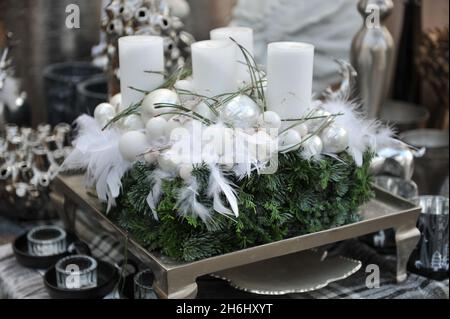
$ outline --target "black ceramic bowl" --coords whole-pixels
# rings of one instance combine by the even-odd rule
[[[13,251],[16,258],[19,263],[24,266],[28,268],[39,269],[47,269],[52,266],[56,264],[56,262],[71,254],[68,252],[61,254],[50,256],[44,256],[46,257],[30,255],[28,249],[27,232],[16,239],[13,244]],[[68,246],[75,242],[77,238],[71,234],[67,234],[67,246]]]
[[[51,297],[54,299],[101,299],[111,293],[120,278],[117,270],[112,264],[97,260],[98,265],[97,268],[97,287],[78,290],[60,288],[57,286],[56,271],[54,266],[47,271],[44,276],[44,284]]]

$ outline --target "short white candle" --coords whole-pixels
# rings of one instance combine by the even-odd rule
[[[151,91],[163,84],[164,78],[163,74],[164,70],[164,57],[163,38],[155,36],[127,36],[119,38],[119,53],[120,73],[121,91],[122,99],[121,110],[122,110],[141,101],[145,94],[130,88],[131,87],[146,91]],[[145,71],[155,72],[159,72],[162,74],[149,73]]]
[[[198,42],[192,44],[192,61],[194,84],[195,91],[199,94],[211,97],[226,93],[231,93],[237,91],[237,66],[235,60],[236,54],[235,45],[229,41],[217,41],[210,40]]]
[[[231,37],[239,44],[245,48],[251,56],[254,56],[254,40],[253,31],[251,28],[241,27],[227,27],[225,28],[221,28],[215,29],[210,32],[210,36],[212,40],[227,40],[231,41]],[[244,55],[241,49],[237,47],[236,50],[236,60],[238,64],[237,68],[238,75],[237,75],[239,84],[247,84],[251,82],[251,78],[246,60]]]
[[[314,46],[310,44],[290,42],[278,42],[269,44],[268,49],[267,76],[267,100],[269,110],[278,113],[283,120],[300,118],[307,112],[311,105],[313,76],[314,50]]]

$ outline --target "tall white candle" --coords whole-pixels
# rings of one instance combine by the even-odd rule
[[[267,73],[267,100],[269,110],[277,112],[282,119],[292,119],[299,118],[307,112],[311,105],[313,73],[314,53],[314,46],[310,44],[290,42],[279,42],[269,44],[268,50]]]
[[[194,43],[191,48],[192,54],[192,64],[193,70],[194,88],[197,93],[210,97],[216,96],[221,94],[234,92],[238,90],[235,57],[235,46],[232,42],[226,41],[217,41],[209,40]]]
[[[254,42],[253,31],[251,28],[241,27],[228,27],[222,28],[215,29],[210,32],[210,36],[212,40],[227,40],[231,41],[230,37],[232,38],[246,49],[250,55],[254,56]],[[238,64],[237,68],[238,75],[237,75],[239,84],[247,83],[247,84],[251,82],[251,79],[248,66],[244,55],[242,51],[238,48],[236,48],[236,60]]]
[[[163,84],[164,78],[162,74],[164,72],[164,57],[163,38],[155,36],[127,36],[119,38],[119,51],[120,77],[122,101],[121,108],[122,110],[142,100],[145,94],[130,88],[131,87],[146,91],[151,91]],[[161,72],[161,74],[150,73],[145,71],[157,72]]]

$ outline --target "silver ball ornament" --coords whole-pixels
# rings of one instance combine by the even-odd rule
[[[94,113],[94,117],[98,124],[103,127],[104,126],[111,120],[113,119],[116,114],[115,108],[110,104],[108,103],[101,103],[95,108]]]
[[[321,154],[323,150],[323,143],[321,139],[316,135],[312,136],[306,136],[302,145],[302,149],[301,154],[304,158],[309,159],[310,159]]]
[[[136,160],[139,155],[144,153],[147,146],[147,140],[145,134],[138,131],[132,131],[124,134],[120,139],[119,144],[119,148],[120,152],[124,159],[133,162]]]
[[[315,119],[307,120],[306,124],[308,128],[309,132],[314,132],[317,130],[329,120],[330,115],[331,117],[331,113],[321,109],[319,109],[313,113],[311,117],[315,117]]]
[[[140,116],[135,114],[132,114],[132,115],[125,117],[121,122],[121,127],[126,131],[138,131],[144,129],[144,124]]]
[[[336,154],[340,153],[346,150],[348,146],[349,142],[349,138],[348,133],[344,128],[334,125],[329,127],[324,130],[321,136],[323,143],[325,152]]]
[[[157,104],[171,104],[180,105],[180,100],[178,94],[170,90],[166,89],[158,89],[148,94],[144,99],[142,103],[141,110],[141,116],[145,124],[147,121],[155,116],[163,114],[169,112],[173,112],[175,109],[169,107],[165,108],[157,108]],[[174,115],[162,115],[165,119],[169,119]]]
[[[281,127],[282,123],[280,116],[276,113],[272,111],[267,111],[260,116],[258,120],[258,123],[261,127],[271,129],[271,128],[278,129]]]
[[[282,152],[289,152],[294,151],[299,149],[301,145],[300,144],[302,141],[302,137],[296,130],[290,129],[280,135],[279,138],[279,150]]]
[[[247,128],[255,126],[258,124],[258,120],[261,114],[260,106],[249,97],[245,95],[239,95],[223,106],[220,115],[221,119],[226,123],[236,128]]]
[[[216,115],[211,109],[205,102],[201,102],[201,103],[197,105],[194,109],[194,112],[198,114],[204,118],[209,120],[211,121],[215,121],[217,117]]]
[[[164,118],[160,117],[156,117],[149,120],[146,125],[146,133],[147,137],[150,142],[162,142],[165,138],[168,126],[167,122]]]

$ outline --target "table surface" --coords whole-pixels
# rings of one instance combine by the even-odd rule
[[[387,298],[396,299],[412,298],[417,299],[449,299],[449,281],[438,282],[414,275],[410,275],[405,283],[397,284],[395,280],[395,256],[383,255],[376,252],[373,248],[358,240],[350,240],[343,243],[335,248],[335,253],[363,261],[363,267],[355,275],[342,281],[333,283],[326,287],[317,291],[301,294],[291,294],[283,297],[297,299],[325,299],[329,298],[346,299],[383,299]],[[14,299],[27,298],[49,298],[42,281],[42,272],[25,268],[18,264],[12,252],[10,242],[0,246],[0,298],[10,298]],[[85,219],[81,219],[79,228],[83,233],[84,237],[89,239],[89,243],[93,252],[94,256],[109,262],[114,262],[123,258],[124,247],[122,242],[106,233],[99,233],[98,230],[85,223]],[[259,296],[238,291],[230,287],[226,282],[208,277],[203,277],[198,280],[199,288],[198,298],[261,298]],[[20,223],[5,219],[0,216],[0,241],[4,243],[9,241],[37,224],[34,223]],[[367,275],[365,271],[368,264],[375,264],[379,266],[381,271],[380,288],[368,289],[365,284]]]

